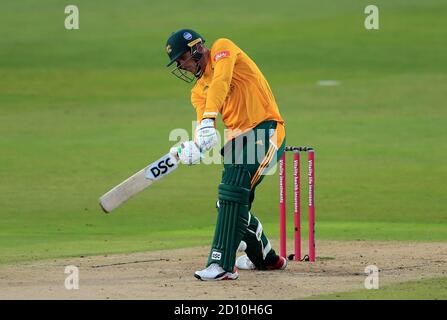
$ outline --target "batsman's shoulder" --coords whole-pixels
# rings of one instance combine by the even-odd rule
[[[234,61],[240,52],[241,50],[230,40],[226,38],[220,38],[214,42],[211,48],[211,57],[213,66],[219,61],[223,59],[224,58],[229,58]]]
[[[216,53],[223,50],[236,50],[239,48],[238,47],[234,42],[227,38],[218,38],[213,44],[211,48],[211,52],[214,53]]]

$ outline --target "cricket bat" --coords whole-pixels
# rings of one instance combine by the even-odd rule
[[[169,153],[149,165],[128,178],[103,195],[98,199],[101,207],[105,213],[108,213],[115,209],[132,197],[148,187],[156,181],[161,179],[178,168],[178,159]]]

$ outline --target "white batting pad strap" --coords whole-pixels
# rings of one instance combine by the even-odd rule
[[[255,235],[256,233],[256,237],[259,242],[261,239],[262,234],[263,230],[263,228],[261,223],[258,218],[258,224],[257,229]]]
[[[266,246],[263,250],[263,256],[265,260],[266,255],[269,253],[272,248],[270,242],[271,241],[268,241]]]
[[[246,231],[249,232],[253,233],[256,237],[256,233],[255,232],[248,228]]]
[[[248,215],[248,221],[247,225],[249,225],[251,220],[252,215],[251,214],[249,210]]]

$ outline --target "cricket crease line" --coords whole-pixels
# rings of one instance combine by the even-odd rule
[[[131,264],[143,263],[150,262],[168,261],[170,261],[170,259],[166,259],[161,258],[161,259],[143,260],[139,261],[123,262],[110,264],[100,265],[91,266],[90,268],[100,268],[105,267],[122,265]]]

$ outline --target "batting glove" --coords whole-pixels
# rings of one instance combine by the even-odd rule
[[[218,140],[217,133],[217,132],[214,126],[214,120],[212,119],[203,119],[197,129],[197,133],[196,137],[197,143],[201,151],[204,152],[209,150],[213,148],[214,144],[215,146]]]
[[[192,141],[188,141],[181,144],[181,145],[177,147],[172,147],[169,152],[173,155],[178,155],[180,162],[186,165],[192,165],[199,164],[202,157],[201,151],[200,150],[196,143]]]

